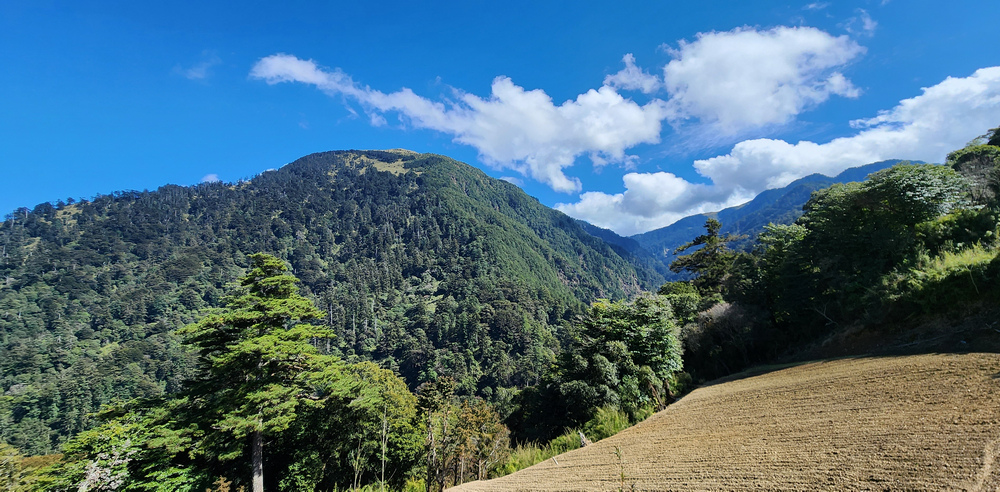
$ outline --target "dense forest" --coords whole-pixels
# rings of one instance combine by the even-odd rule
[[[248,181],[103,196],[85,202],[46,204],[10,215],[0,228],[5,282],[0,289],[2,340],[1,450],[6,456],[41,455],[62,450],[63,455],[9,474],[12,486],[45,490],[197,490],[239,487],[274,490],[326,490],[380,486],[436,490],[460,482],[509,472],[586,441],[576,430],[596,440],[664,408],[691,386],[757,364],[784,360],[847,329],[893,330],[926,316],[994,309],[1000,304],[1000,130],[995,129],[948,156],[946,165],[900,163],[857,181],[814,191],[795,224],[767,225],[749,252],[731,248],[737,239],[711,218],[668,267],[692,280],[666,283],[647,253],[627,245],[610,246],[564,215],[546,208],[514,187],[446,158],[402,151],[317,153]]]
[[[151,192],[123,192],[72,203],[43,204],[8,215],[0,227],[0,385],[6,390],[0,404],[0,439],[30,454],[54,453],[66,438],[95,425],[91,415],[109,401],[175,393],[194,369],[192,356],[181,346],[175,330],[195,320],[204,309],[218,307],[227,288],[248,266],[247,255],[264,251],[286,260],[336,336],[323,342],[322,351],[351,361],[372,360],[404,377],[411,389],[445,374],[456,379],[458,394],[478,394],[495,403],[510,397],[512,389],[538,381],[558,350],[567,325],[594,299],[631,297],[663,280],[653,269],[632,264],[604,243],[586,233],[569,217],[547,208],[508,183],[492,179],[476,169],[444,157],[403,152],[333,152],[310,155],[279,169],[236,184],[207,183],[192,187],[166,186]]]

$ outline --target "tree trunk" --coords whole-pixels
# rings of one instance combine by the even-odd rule
[[[264,492],[263,468],[262,464],[263,446],[262,430],[257,430],[253,433],[252,454],[252,492]]]

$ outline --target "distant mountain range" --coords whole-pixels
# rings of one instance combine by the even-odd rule
[[[669,271],[668,267],[675,257],[676,248],[690,241],[704,232],[704,225],[707,219],[714,218],[722,223],[722,233],[746,236],[735,244],[737,248],[748,248],[753,244],[753,239],[768,223],[787,224],[793,223],[803,213],[802,208],[813,192],[840,183],[862,181],[870,174],[902,162],[901,160],[887,160],[848,169],[832,178],[821,174],[813,174],[799,179],[782,188],[766,190],[749,202],[716,212],[699,214],[686,217],[666,227],[628,237],[619,236],[612,231],[584,223],[584,230],[608,243],[622,254],[627,254],[635,262],[652,267],[669,279],[680,278]]]

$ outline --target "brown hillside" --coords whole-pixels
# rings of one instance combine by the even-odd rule
[[[996,490],[1000,483],[1000,463],[995,463],[1000,447],[1000,356],[994,354],[939,354],[874,358],[856,358],[812,363],[700,388],[644,422],[613,437],[499,479],[471,483],[450,490],[461,491],[572,490],[638,490]],[[616,446],[621,450],[621,466],[615,454]]]

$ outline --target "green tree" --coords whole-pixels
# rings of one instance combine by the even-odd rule
[[[509,431],[493,408],[477,397],[460,401],[454,394],[455,382],[446,376],[436,381],[425,383],[418,390],[419,405],[426,428],[426,486],[429,491],[442,490],[448,486],[460,484],[471,479],[487,479],[492,472],[496,471],[510,453]]]
[[[367,361],[351,365],[344,369],[338,392],[330,395],[321,406],[313,407],[302,414],[295,425],[281,440],[281,447],[271,462],[283,463],[279,487],[283,490],[328,490],[357,489],[364,484],[375,483],[387,484],[393,488],[401,488],[422,455],[424,436],[417,416],[416,397],[409,392],[404,382],[392,372]]]
[[[658,289],[657,294],[663,297],[669,302],[678,325],[682,326],[686,324],[694,321],[702,303],[702,299],[696,288],[690,282],[684,281],[675,281],[665,283]]]
[[[661,296],[643,295],[632,302],[599,300],[593,304],[589,313],[582,321],[577,343],[561,356],[559,367],[560,384],[559,390],[573,425],[579,425],[588,420],[599,407],[612,405],[624,410],[634,421],[645,408],[662,409],[668,402],[672,377],[682,369],[681,347],[677,337],[679,331],[668,301]]]
[[[456,483],[462,483],[468,480],[485,480],[498,468],[502,461],[506,459],[510,452],[509,431],[502,423],[495,410],[487,403],[479,399],[465,400],[459,406],[457,424],[455,428],[457,447],[452,467]]]
[[[983,141],[988,145],[995,146],[1000,146],[1000,127],[996,127],[989,130],[983,135],[978,140]]]
[[[22,464],[21,462],[23,458],[16,448],[10,445],[0,441],[0,486],[5,490],[11,491],[16,490],[21,483],[22,473]]]
[[[298,294],[297,279],[285,273],[288,269],[283,262],[269,254],[250,254],[251,268],[240,280],[240,289],[229,298],[225,308],[183,329],[188,342],[199,349],[200,374],[187,392],[191,405],[201,413],[200,419],[204,424],[205,444],[219,460],[228,461],[244,456],[249,444],[252,463],[252,491],[262,492],[264,485],[264,456],[266,439],[280,435],[294,422],[302,406],[317,406],[323,398],[319,390],[323,384],[337,381],[342,365],[337,359],[319,354],[309,341],[332,336],[328,330],[303,322],[324,316],[308,299]]]
[[[805,249],[798,250],[799,258],[819,268],[821,274],[839,282],[854,283],[853,290],[862,290],[870,286],[873,280],[899,265],[914,254],[916,245],[916,226],[962,205],[966,181],[955,171],[945,166],[906,163],[873,173],[866,182],[836,185],[816,193],[804,207],[806,212],[798,222],[808,230],[800,243]],[[840,292],[846,283],[835,288]]]
[[[680,253],[692,248],[699,248],[689,254],[679,257],[673,261],[669,267],[671,271],[676,273],[687,272],[695,275],[692,283],[703,296],[721,293],[725,279],[735,258],[735,254],[727,247],[727,243],[737,239],[735,235],[720,236],[721,223],[713,218],[708,218],[705,224],[706,234],[700,235],[693,240],[677,248],[675,252]]]

